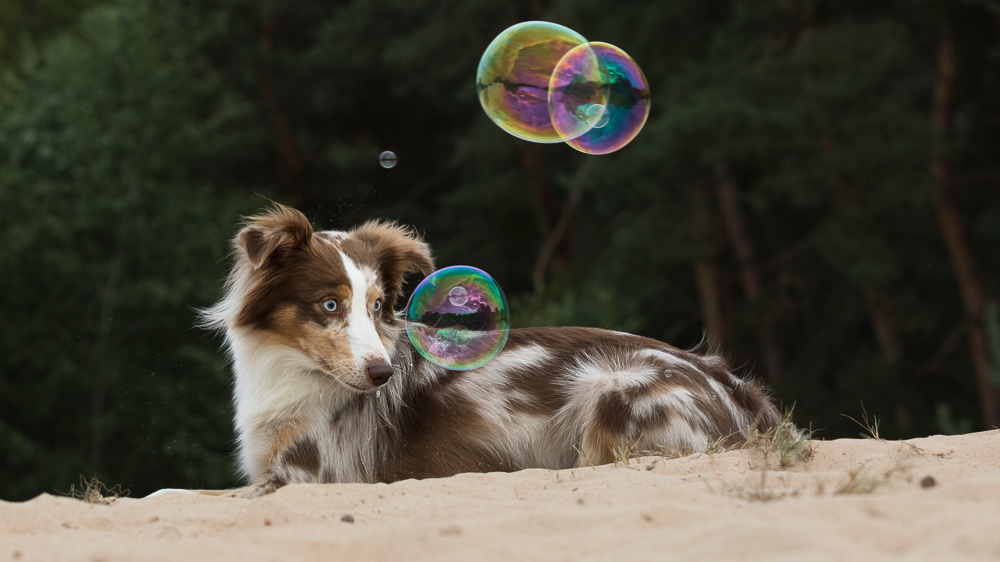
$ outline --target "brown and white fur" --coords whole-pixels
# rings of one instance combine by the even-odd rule
[[[349,231],[314,231],[304,215],[281,205],[268,213],[253,218],[235,239],[236,259],[221,302],[204,312],[205,326],[224,331],[235,374],[235,417],[243,473],[254,482],[239,494],[251,498],[293,482],[387,482],[409,478],[441,477],[463,472],[512,471],[527,468],[563,469],[611,462],[619,450],[704,450],[711,439],[742,440],[752,428],[764,430],[779,422],[779,415],[760,385],[735,377],[721,357],[693,354],[647,338],[592,328],[531,328],[511,330],[504,350],[483,368],[452,372],[426,361],[409,345],[397,306],[408,273],[430,274],[435,268],[429,247],[407,228],[373,221]],[[336,311],[328,311],[328,300],[336,300]]]

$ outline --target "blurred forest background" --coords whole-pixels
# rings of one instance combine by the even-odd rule
[[[857,437],[860,429],[840,414],[877,416],[883,438],[983,430],[1000,425],[1000,14],[1000,0],[523,0],[507,2],[480,0],[0,0],[0,498],[13,501],[68,488],[83,473],[143,494],[162,487],[235,486],[229,377],[218,337],[193,329],[194,311],[219,297],[230,242],[241,216],[278,201],[303,209],[318,228],[345,228],[377,216],[417,226],[436,250],[439,265],[469,264],[491,271],[510,297],[515,325],[587,325],[636,332],[687,349],[709,334],[745,373],[762,377],[818,438]],[[643,132],[621,152],[593,158],[562,146],[520,142],[488,121],[475,96],[475,66],[490,40],[509,25],[532,18],[563,23],[589,38],[619,45],[641,65],[652,88],[652,114]],[[376,156],[385,149],[398,154],[398,167],[381,169]]]

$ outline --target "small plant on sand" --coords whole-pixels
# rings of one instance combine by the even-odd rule
[[[834,495],[849,494],[864,494],[871,493],[880,487],[888,483],[892,470],[883,475],[874,474],[864,471],[863,466],[858,466],[848,471],[848,476],[847,480],[838,485],[834,490]]]
[[[798,490],[776,489],[768,484],[767,479],[767,470],[760,471],[760,476],[759,480],[753,477],[748,478],[747,485],[731,488],[725,492],[729,496],[748,501],[753,501],[766,502],[781,499],[785,497],[798,495]]]
[[[861,404],[862,410],[862,421],[859,421],[852,417],[842,413],[841,415],[851,420],[864,429],[868,433],[862,433],[861,436],[866,438],[881,439],[879,433],[879,421],[877,417],[873,415],[870,421],[862,400]]]
[[[752,427],[748,432],[748,438],[743,448],[760,451],[763,455],[766,463],[771,454],[776,454],[780,467],[785,468],[810,459],[813,453],[811,443],[811,430],[798,428],[792,421],[794,405],[785,412],[780,423],[765,432],[761,432]]]
[[[713,438],[710,434],[707,438],[707,444],[704,452],[709,455],[727,452],[739,447],[739,443],[728,445],[726,444],[734,434]]]
[[[112,487],[107,486],[98,480],[96,476],[87,479],[81,474],[79,488],[72,483],[68,492],[60,494],[91,504],[95,504],[108,505],[116,499],[120,497],[127,497],[130,492],[127,488],[123,490],[120,484]]]
[[[620,464],[625,466],[629,465],[632,459],[651,454],[653,453],[649,451],[642,451],[638,450],[638,443],[642,436],[640,436],[632,445],[624,445],[617,447],[611,452],[614,460],[614,464]]]

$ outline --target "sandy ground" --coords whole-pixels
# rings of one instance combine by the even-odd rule
[[[258,500],[173,494],[148,499],[119,499],[103,506],[44,494],[25,503],[0,502],[0,560],[168,561],[271,560],[655,560],[1000,560],[1000,430],[960,436],[937,436],[900,442],[869,439],[813,441],[813,459],[785,470],[761,470],[768,461],[758,452],[744,450],[671,459],[648,457],[621,464],[562,471],[530,470],[509,474],[466,474],[444,479],[379,484],[293,485]]]

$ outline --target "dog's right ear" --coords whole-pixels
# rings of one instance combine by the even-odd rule
[[[274,208],[266,213],[248,218],[246,227],[237,235],[236,245],[246,256],[254,270],[258,270],[272,259],[280,258],[286,251],[297,248],[305,248],[311,241],[313,229],[306,217],[300,212],[290,207],[277,204]]]

